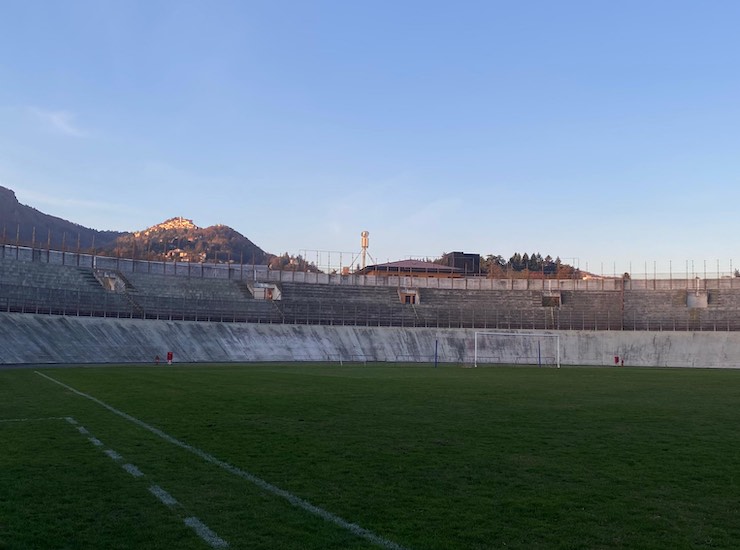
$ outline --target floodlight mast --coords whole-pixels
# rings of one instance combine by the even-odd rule
[[[369,246],[369,231],[364,230],[361,234],[361,269],[365,269],[366,265],[366,260],[367,250]]]

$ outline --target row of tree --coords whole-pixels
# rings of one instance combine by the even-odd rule
[[[530,254],[516,252],[507,260],[504,256],[491,254],[484,256],[480,256],[480,274],[493,278],[500,277],[519,277],[558,276],[567,277],[578,276],[579,270],[567,264],[563,263],[559,257],[554,258],[549,255],[543,256],[538,252]],[[446,253],[439,258],[434,260],[436,264],[450,265],[450,255]]]
[[[517,252],[509,259],[508,264],[514,271],[522,271],[526,270],[533,271],[542,271],[546,273],[555,273],[562,263],[559,257],[553,259],[549,254],[543,258],[539,252],[528,255],[527,253],[521,254]]]
[[[319,272],[318,268],[313,263],[306,260],[300,255],[294,256],[286,252],[280,256],[273,256],[269,259],[268,264],[269,269],[274,270],[305,272]]]

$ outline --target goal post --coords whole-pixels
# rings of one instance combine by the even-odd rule
[[[476,331],[474,346],[474,367],[485,364],[522,364],[535,365],[539,367],[546,366],[560,367],[560,335],[551,333]]]

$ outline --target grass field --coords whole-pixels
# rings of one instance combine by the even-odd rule
[[[92,367],[37,370],[65,387],[30,369],[0,370],[0,548],[178,548],[320,549],[401,548],[411,549],[556,548],[735,548],[740,540],[740,371],[594,368],[453,368],[269,364],[154,367]]]

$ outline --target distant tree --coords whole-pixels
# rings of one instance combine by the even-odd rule
[[[441,256],[438,258],[431,260],[432,263],[440,265],[445,265],[445,266],[449,265],[449,259],[451,255],[450,253],[444,252],[443,252]],[[429,261],[428,259],[425,261]]]
[[[509,262],[511,269],[518,272],[524,270],[524,259],[521,254],[517,252],[510,258]]]
[[[270,270],[313,272],[320,272],[314,264],[307,261],[300,255],[292,256],[286,252],[279,256],[272,256],[268,262],[268,266]]]
[[[557,264],[549,254],[544,259],[543,263],[542,270],[545,275],[553,275],[557,273]]]
[[[489,254],[485,256],[480,256],[480,264],[481,272],[491,278],[522,277],[535,277],[539,274],[546,276],[566,277],[567,278],[580,276],[580,272],[573,267],[562,263],[560,257],[553,258],[550,254],[543,257],[539,251],[531,254],[515,252],[507,261],[502,255]],[[449,265],[450,253],[444,252],[439,258],[425,260],[442,265]]]
[[[500,255],[492,255],[490,254],[481,260],[481,264],[489,273],[494,267],[502,268],[506,266],[507,264],[506,260]]]
[[[490,255],[480,257],[480,265],[481,273],[485,274],[489,277],[494,278],[499,278],[504,276],[504,272],[509,263],[500,255],[496,255],[488,254]]]
[[[542,267],[542,256],[538,253],[533,253],[530,257],[526,267],[531,271],[540,271]]]

